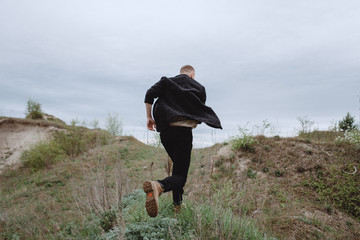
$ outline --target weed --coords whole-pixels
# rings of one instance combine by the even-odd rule
[[[263,149],[268,152],[271,150],[270,146],[266,145],[265,146],[264,144]]]
[[[261,158],[259,157],[253,157],[251,160],[252,162],[261,164],[263,162]]]
[[[306,169],[305,168],[301,166],[297,166],[296,168],[297,172],[302,173],[306,171]]]
[[[324,209],[326,213],[327,211],[328,214],[332,214],[333,213],[333,209],[331,205],[329,203],[325,203]]]
[[[249,168],[250,169],[248,169],[246,174],[248,178],[253,178],[251,179],[256,178],[257,172],[256,172]]]
[[[282,177],[284,173],[282,173],[284,172],[278,169],[276,171],[275,169],[275,173],[274,171],[276,177]]]
[[[353,223],[347,220],[345,223],[346,223],[346,224],[349,228],[353,227]]]
[[[297,117],[298,122],[299,120],[300,126],[300,130],[298,132],[299,136],[303,136],[312,131],[312,128],[314,124],[314,122],[309,119],[308,116],[304,116],[302,117]]]
[[[25,114],[27,119],[42,119],[43,117],[43,112],[41,108],[41,104],[33,100],[29,99],[27,102],[27,108]]]
[[[360,130],[348,130],[350,131],[345,131],[344,137],[337,137],[335,141],[339,144],[343,143],[347,143],[354,144],[358,147],[360,147]]]
[[[106,232],[107,232],[114,228],[114,227],[116,223],[117,217],[117,213],[116,215],[117,210],[113,208],[111,209],[103,211],[105,212],[100,213],[100,217],[99,222],[100,227]]]
[[[257,134],[257,135],[264,136],[269,135],[273,135],[276,131],[273,125],[266,119],[264,121],[263,119],[262,125],[255,125],[254,128]]]
[[[258,143],[256,139],[252,136],[250,134],[248,130],[246,129],[239,128],[240,135],[236,137],[231,140],[231,143],[233,150],[242,150],[246,152],[255,152],[255,147],[254,145]]]
[[[272,138],[276,141],[280,141],[281,139],[282,138],[278,135],[276,135]]]
[[[127,157],[129,153],[129,149],[126,147],[119,149],[118,152],[121,159],[123,159]]]
[[[312,155],[313,153],[312,149],[308,148],[306,150],[305,148],[305,153],[309,155]]]
[[[214,164],[216,166],[214,167],[219,167],[223,164],[223,160],[221,159],[217,159],[219,160],[216,160]]]
[[[120,121],[117,113],[113,113],[113,114],[108,113],[107,121],[106,124],[106,128],[109,133],[114,136],[122,136],[122,124],[121,119]]]

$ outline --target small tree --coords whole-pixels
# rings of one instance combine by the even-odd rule
[[[355,124],[355,118],[348,112],[346,116],[339,122],[339,127],[342,131],[346,132],[344,131],[353,130],[357,128],[357,126]]]
[[[117,112],[112,114],[108,113],[107,121],[106,124],[106,128],[109,133],[114,136],[118,136],[117,135],[121,136],[122,134],[122,124],[121,120],[119,120]]]
[[[27,102],[27,108],[25,114],[26,114],[26,118],[31,119],[42,119],[43,117],[43,112],[41,108],[41,104],[31,99],[30,98]]]
[[[99,120],[96,119],[94,120],[89,123],[90,127],[92,127],[94,129],[99,129]]]
[[[309,116],[304,116],[302,117],[297,117],[297,119],[299,122],[301,127],[299,131],[298,132],[299,135],[303,135],[311,132],[314,124],[314,121],[312,121],[307,117]]]

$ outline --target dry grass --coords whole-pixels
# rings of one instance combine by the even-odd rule
[[[360,222],[326,202],[320,201],[319,194],[302,183],[306,180],[316,176],[321,168],[325,170],[331,167],[338,167],[340,174],[345,162],[359,165],[359,155],[353,147],[338,146],[332,143],[324,143],[331,138],[323,138],[323,143],[313,143],[297,139],[269,138],[260,136],[256,138],[258,142],[253,153],[239,151],[225,157],[218,153],[223,151],[223,146],[215,146],[211,149],[198,150],[194,155],[194,172],[188,181],[189,197],[199,201],[204,197],[212,198],[216,195],[222,194],[221,204],[232,209],[235,214],[247,216],[253,218],[264,232],[281,239],[360,239]]]
[[[228,144],[217,144],[207,149],[194,149],[187,184],[185,188],[185,199],[191,202],[204,203],[208,201],[212,204],[231,211],[234,217],[252,219],[263,232],[279,239],[360,239],[360,221],[336,208],[329,202],[320,201],[319,193],[305,185],[304,181],[317,177],[320,173],[325,174],[333,169],[350,171],[352,164],[360,169],[359,152],[349,145],[338,146],[331,142],[334,137],[327,133],[320,135],[290,139],[258,137],[254,152],[232,151]],[[111,144],[104,146],[99,145],[77,157],[58,162],[48,168],[35,173],[23,168],[0,175],[0,232],[15,234],[21,239],[59,239],[68,231],[68,227],[74,224],[78,226],[87,221],[91,214],[103,220],[103,224],[123,226],[122,215],[117,213],[114,221],[112,209],[121,209],[120,202],[123,195],[141,187],[144,180],[151,179],[162,179],[171,173],[171,162],[163,149],[148,146],[131,137],[115,138]],[[216,218],[215,227],[220,233],[224,230],[221,224],[222,218]],[[103,214],[110,211],[110,215]]]
[[[38,120],[26,119],[16,118],[0,117],[0,127],[1,125],[10,124],[18,124],[31,126],[48,127],[53,126],[57,128],[60,128],[65,129],[66,127],[66,125],[64,124],[52,121],[42,120]]]

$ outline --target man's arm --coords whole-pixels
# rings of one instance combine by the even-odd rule
[[[147,122],[147,128],[152,131],[155,131],[156,125],[154,120],[152,116],[151,109],[152,111],[152,105],[154,101],[154,99],[162,96],[165,88],[166,82],[169,81],[166,77],[162,77],[161,80],[156,83],[146,92],[145,99],[146,112]]]
[[[147,128],[152,131],[155,131],[156,125],[154,120],[152,116],[151,109],[152,111],[152,104],[149,103],[145,103],[146,110],[147,124]]]

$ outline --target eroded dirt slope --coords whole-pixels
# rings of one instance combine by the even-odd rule
[[[44,121],[37,121],[20,119],[8,118],[0,118],[0,174],[5,168],[10,167],[12,168],[18,166],[20,162],[20,158],[22,153],[33,145],[41,141],[49,139],[54,131],[56,131],[62,128],[60,125]]]

